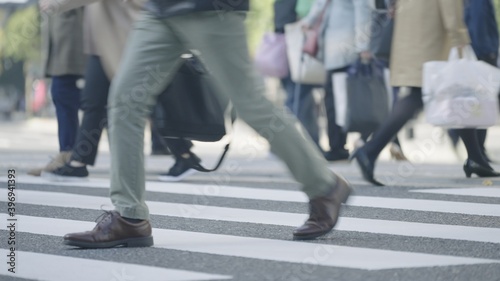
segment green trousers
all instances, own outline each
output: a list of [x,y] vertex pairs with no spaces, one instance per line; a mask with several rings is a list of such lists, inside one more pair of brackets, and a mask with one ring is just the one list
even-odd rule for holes
[[302,184],[304,192],[311,198],[326,194],[335,183],[335,175],[327,168],[327,163],[308,135],[299,132],[297,120],[282,109],[275,106],[263,96],[262,89],[258,89],[252,63],[249,58],[244,21],[245,12],[201,12],[164,19],[160,19],[146,12],[142,14],[129,38],[120,69],[113,80],[109,101],[109,121],[111,157],[111,199],[117,211],[124,217],[140,219],[149,219],[149,214],[145,199],[144,135],[146,122],[157,97],[171,81],[181,62],[180,56],[188,51],[196,50],[212,77],[217,93],[230,98],[239,118],[268,140],[274,153],[285,162],[296,180]]

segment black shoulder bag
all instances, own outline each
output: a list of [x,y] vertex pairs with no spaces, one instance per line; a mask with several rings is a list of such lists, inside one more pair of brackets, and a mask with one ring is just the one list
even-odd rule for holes
[[[194,56],[184,59],[183,64],[174,77],[171,83],[163,93],[158,97],[158,101],[153,113],[153,121],[158,132],[163,138],[175,138],[207,142],[213,142],[221,140],[226,134],[225,117],[225,112],[229,105],[229,99],[222,100],[221,95],[216,95],[208,73],[202,63]],[[217,170],[221,164],[229,148],[230,143],[228,143],[216,166],[212,169],[207,169],[200,164],[192,168],[204,172],[209,172]],[[232,110],[231,115],[233,122],[235,118],[235,114]]]

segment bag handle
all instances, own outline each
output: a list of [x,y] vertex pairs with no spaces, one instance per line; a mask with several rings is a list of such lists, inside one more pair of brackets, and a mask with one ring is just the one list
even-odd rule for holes
[[478,60],[476,55],[474,51],[471,46],[472,45],[467,45],[462,48],[462,57],[460,57],[458,47],[453,47],[450,52],[448,60],[450,61],[454,61],[462,59],[474,61],[476,61]]
[[210,169],[205,168],[204,166],[199,163],[190,167],[198,171],[203,172],[211,172],[215,171],[219,168],[223,161],[229,149],[230,145],[230,143],[228,143],[225,147],[223,152],[219,159],[219,160],[214,168]]

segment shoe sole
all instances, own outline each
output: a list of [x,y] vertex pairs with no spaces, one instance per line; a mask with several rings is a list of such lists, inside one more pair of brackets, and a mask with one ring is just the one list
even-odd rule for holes
[[197,171],[193,169],[191,169],[176,177],[168,176],[158,176],[158,180],[162,181],[163,182],[177,182],[181,181],[185,178],[194,174],[198,172]]
[[331,229],[323,231],[319,233],[316,233],[308,235],[300,236],[295,236],[294,234],[293,239],[294,241],[311,240],[313,240],[320,237],[324,236],[329,233],[333,230],[333,226]]
[[95,249],[120,247],[130,247],[128,248],[137,247],[150,247],[154,245],[153,236],[148,237],[132,238],[124,239],[116,241],[105,242],[95,243],[79,241],[64,240],[64,244],[69,246],[73,246],[86,249]]
[[78,177],[62,176],[58,175],[48,172],[42,172],[41,177],[47,180],[54,182],[78,182],[87,181],[89,180],[88,177]]

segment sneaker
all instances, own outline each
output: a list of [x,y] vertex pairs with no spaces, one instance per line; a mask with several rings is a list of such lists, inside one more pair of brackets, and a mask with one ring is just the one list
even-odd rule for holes
[[70,161],[71,153],[73,152],[69,151],[64,151],[66,152],[61,152],[53,158],[52,159],[46,166],[42,168],[38,168],[30,170],[27,172],[29,175],[36,176],[41,176],[42,172],[52,172],[57,169],[63,166]]
[[183,157],[176,158],[176,162],[170,169],[167,173],[162,174],[157,178],[161,181],[168,182],[175,182],[180,181],[186,177],[191,175],[197,172],[193,167],[202,161],[195,155],[191,154],[190,158],[181,158]]
[[65,182],[70,182],[77,181],[88,180],[88,176],[89,174],[86,166],[80,167],[73,167],[66,163],[64,166],[57,169],[51,172],[42,172],[42,177],[52,181]]

